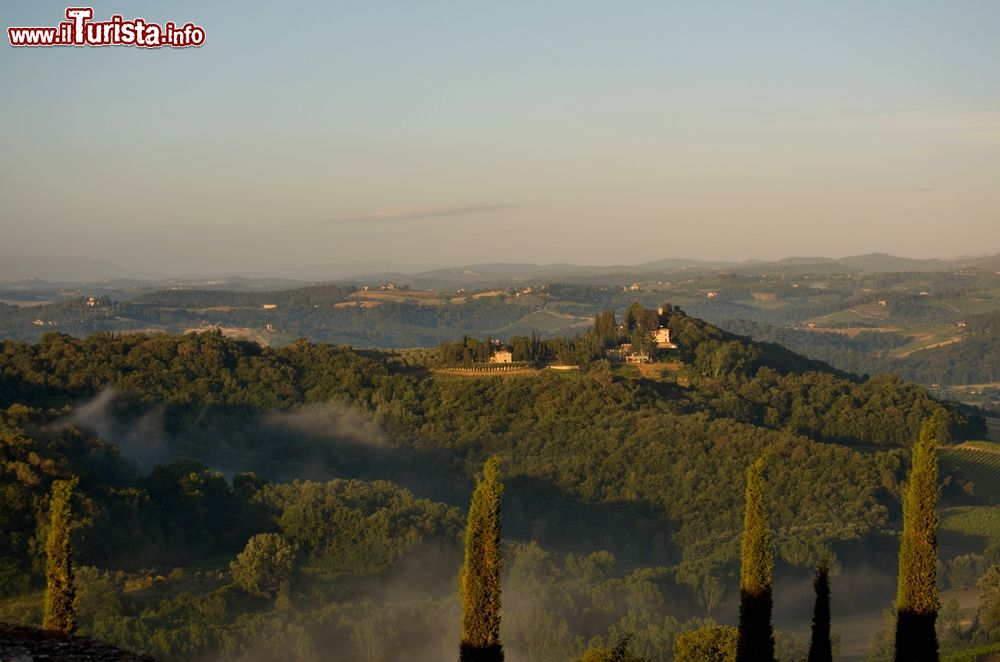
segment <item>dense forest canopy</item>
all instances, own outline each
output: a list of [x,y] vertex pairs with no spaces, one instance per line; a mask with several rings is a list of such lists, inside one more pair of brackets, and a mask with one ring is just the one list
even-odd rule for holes
[[[884,374],[861,380],[783,349],[722,331],[667,305],[656,311],[638,306],[618,324],[600,315],[593,329],[564,340],[535,340],[539,368],[549,360],[574,360],[580,369],[566,373],[539,369],[522,376],[463,376],[442,370],[436,353],[361,350],[300,340],[275,349],[209,332],[187,335],[98,333],[82,339],[51,332],[33,344],[8,340],[0,343],[0,433],[2,437],[0,589],[21,619],[33,619],[31,596],[42,580],[47,494],[54,480],[79,476],[76,523],[82,631],[169,659],[219,655],[235,658],[296,645],[295,659],[310,659],[335,641],[344,647],[344,659],[382,659],[394,645],[413,645],[430,661],[457,642],[456,586],[462,517],[478,466],[495,453],[504,458],[504,537],[509,550],[504,648],[526,660],[570,659],[590,646],[613,648],[628,633],[635,654],[670,660],[673,634],[733,610],[741,518],[742,477],[749,462],[767,455],[778,584],[809,574],[819,558],[832,557],[846,568],[859,561],[888,569],[893,562],[905,453],[926,417],[939,413],[956,440],[983,436],[982,422],[920,388]],[[661,325],[669,328],[676,347],[660,350],[658,374],[646,375],[606,359],[606,349]],[[270,555],[271,576],[252,575],[250,559]],[[982,501],[973,487],[954,488],[964,504]],[[240,587],[272,586],[258,594]]]

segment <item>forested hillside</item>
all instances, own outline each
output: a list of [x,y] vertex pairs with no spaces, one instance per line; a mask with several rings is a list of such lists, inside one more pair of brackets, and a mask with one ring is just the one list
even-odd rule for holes
[[821,333],[757,324],[741,320],[727,320],[721,324],[727,329],[783,345],[856,374],[870,374],[880,371],[897,373],[905,379],[931,385],[988,384],[1000,381],[1000,315],[1000,311],[969,316],[961,322],[960,333],[954,340],[932,350],[908,352],[902,357],[893,357],[892,352],[907,345],[907,340],[895,334],[872,330],[849,335]]
[[[773,345],[751,343],[669,307],[635,314],[670,325],[677,349],[664,350],[660,373],[648,375],[606,359],[599,330],[567,340],[580,369],[505,376],[467,376],[442,370],[434,353],[367,351],[302,341],[271,349],[211,332],[185,335],[46,335],[37,343],[0,343],[0,403],[3,442],[1,575],[2,619],[28,621],[37,617],[47,492],[55,478],[81,477],[75,540],[81,566],[81,622],[84,633],[168,659],[250,658],[283,650],[294,659],[391,659],[394,648],[406,645],[418,660],[452,655],[457,638],[455,579],[460,561],[460,521],[477,468],[493,453],[504,457],[504,535],[509,554],[503,638],[511,660],[569,660],[591,646],[612,646],[630,633],[635,652],[655,660],[671,660],[673,633],[709,618],[732,618],[744,468],[756,458],[766,456],[780,581],[798,582],[822,556],[832,555],[846,572],[859,565],[892,573],[905,453],[925,418],[939,413],[956,441],[983,435],[982,422],[892,376],[861,381]],[[286,576],[246,578],[236,557],[256,534],[279,534],[296,561]],[[981,502],[974,485],[953,477],[955,496],[967,505]]]

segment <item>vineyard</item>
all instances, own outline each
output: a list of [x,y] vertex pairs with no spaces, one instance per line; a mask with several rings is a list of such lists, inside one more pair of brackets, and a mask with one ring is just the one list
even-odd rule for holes
[[940,472],[942,477],[951,476],[971,484],[972,494],[985,504],[992,505],[1000,504],[1000,443],[978,441],[964,443],[957,446],[942,448],[940,452]]

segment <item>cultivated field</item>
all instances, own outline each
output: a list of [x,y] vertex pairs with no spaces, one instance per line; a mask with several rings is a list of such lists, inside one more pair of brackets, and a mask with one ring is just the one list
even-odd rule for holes
[[940,452],[940,469],[942,475],[953,475],[972,484],[972,494],[988,504],[993,505],[1000,504],[1000,444],[992,442],[980,441],[978,442],[968,442],[952,447],[942,448]]

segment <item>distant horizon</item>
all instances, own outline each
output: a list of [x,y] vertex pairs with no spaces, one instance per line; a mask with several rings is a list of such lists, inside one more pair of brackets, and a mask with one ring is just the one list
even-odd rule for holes
[[[669,271],[688,268],[722,269],[729,267],[780,265],[797,266],[796,262],[836,263],[864,258],[883,259],[907,262],[939,262],[946,263],[1000,258],[1000,251],[965,255],[917,257],[875,251],[836,257],[824,255],[789,255],[778,259],[748,258],[740,260],[706,259],[677,256],[671,256],[631,263],[535,262],[516,260],[454,264],[393,264],[376,262],[347,261],[295,266],[275,265],[268,269],[224,271],[177,271],[165,273],[132,268],[112,259],[65,256],[34,256],[0,255],[0,282],[34,279],[57,282],[62,281],[137,280],[143,281],[224,279],[231,278],[317,282],[396,274],[410,276],[428,272],[485,267],[514,267],[547,269],[564,268],[594,269],[641,268],[652,272],[658,269]],[[85,277],[57,278],[46,277],[45,270],[91,270]],[[660,262],[689,263],[658,267],[650,266]],[[37,273],[32,273],[31,263],[41,263]],[[23,274],[15,277],[12,270],[21,268]],[[105,269],[107,275],[100,275],[94,269]],[[330,276],[321,276],[322,270],[330,270]],[[304,275],[315,271],[316,277]]]

